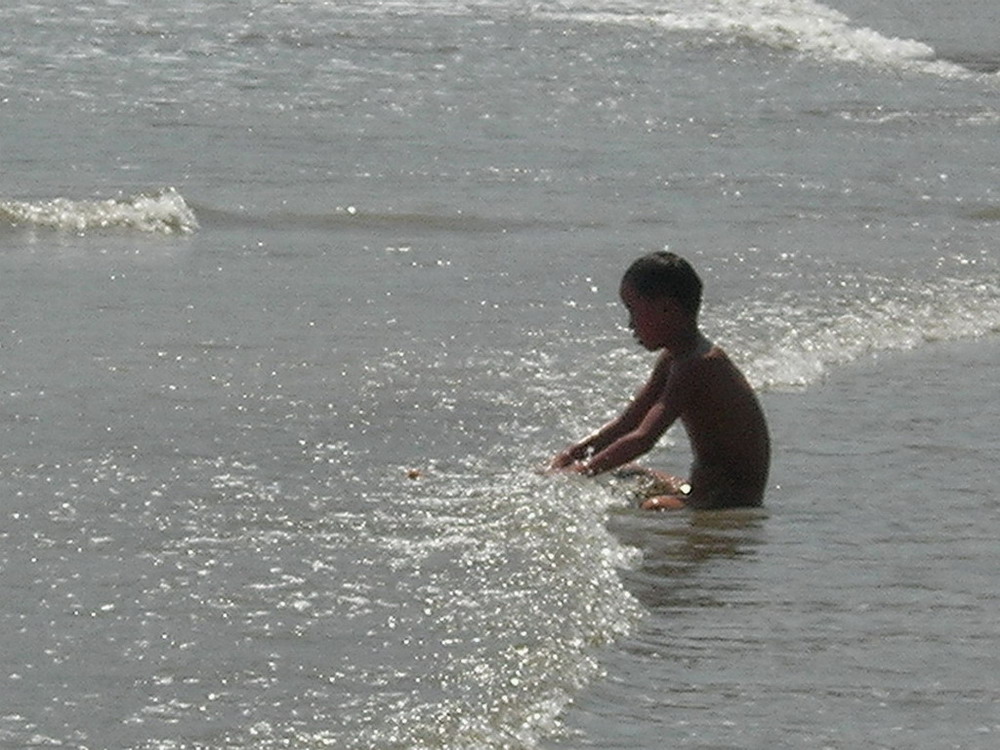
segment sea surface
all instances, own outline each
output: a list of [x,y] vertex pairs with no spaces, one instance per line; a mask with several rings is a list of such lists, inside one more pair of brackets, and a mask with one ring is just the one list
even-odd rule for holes
[[[1000,495],[997,478],[1000,413],[1000,8],[994,0],[248,0],[28,0],[0,7],[0,748],[488,750],[871,748],[992,750],[1000,745]],[[621,272],[637,255],[666,247],[691,259],[707,285],[701,323],[757,386],[773,432],[774,465],[763,509],[643,514],[620,484],[537,473],[555,452],[615,415],[642,381],[653,360],[632,343],[616,293]],[[683,431],[672,430],[647,459],[651,465],[682,473],[691,459]]]

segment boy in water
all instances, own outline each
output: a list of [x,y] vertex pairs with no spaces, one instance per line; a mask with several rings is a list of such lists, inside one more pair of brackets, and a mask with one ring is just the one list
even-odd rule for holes
[[[652,485],[640,507],[651,510],[684,508],[713,509],[761,505],[769,470],[770,446],[765,417],[751,386],[721,348],[711,343],[699,331],[697,319],[701,301],[702,282],[688,262],[670,252],[655,252],[639,259],[624,273],[619,294],[629,313],[629,327],[642,346],[651,351],[663,350],[648,379],[622,414],[585,439],[560,452],[551,462],[551,469],[573,471],[590,476],[619,469],[621,474],[646,476]],[[685,427],[695,456],[688,481],[656,471],[628,466],[632,461],[648,451],[679,417]]]

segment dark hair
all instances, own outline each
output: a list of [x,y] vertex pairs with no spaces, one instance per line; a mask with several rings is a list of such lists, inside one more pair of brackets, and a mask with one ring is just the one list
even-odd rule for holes
[[696,317],[700,308],[702,293],[702,281],[687,261],[673,253],[666,251],[661,251],[648,254],[634,261],[625,273],[622,279],[623,284],[627,283],[636,293],[645,298],[669,297],[676,300],[685,311]]

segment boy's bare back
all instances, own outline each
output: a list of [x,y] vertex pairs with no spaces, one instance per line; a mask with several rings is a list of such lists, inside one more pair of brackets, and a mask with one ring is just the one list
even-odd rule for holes
[[705,341],[691,355],[676,358],[668,352],[663,353],[656,369],[663,367],[668,371],[662,398],[671,403],[668,410],[677,414],[687,432],[694,457],[690,478],[691,492],[684,504],[699,508],[715,508],[759,505],[762,501],[769,469],[770,453],[769,437],[763,412],[750,384],[721,348]]

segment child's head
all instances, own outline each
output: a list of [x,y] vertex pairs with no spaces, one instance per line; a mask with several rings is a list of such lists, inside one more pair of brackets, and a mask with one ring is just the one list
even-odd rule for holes
[[665,251],[661,251],[648,254],[636,260],[625,273],[622,279],[622,286],[628,285],[635,293],[648,300],[660,299],[665,297],[675,300],[682,309],[693,317],[697,317],[701,302],[702,290],[702,282],[693,268],[687,261],[673,253]]

